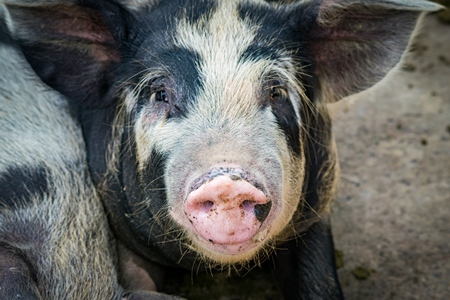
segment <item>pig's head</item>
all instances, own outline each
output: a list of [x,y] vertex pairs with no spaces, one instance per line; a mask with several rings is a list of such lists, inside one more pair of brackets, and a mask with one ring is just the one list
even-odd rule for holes
[[204,260],[224,264],[243,263],[267,253],[278,243],[305,230],[310,222],[326,211],[334,181],[336,164],[325,104],[368,88],[380,80],[400,61],[422,10],[435,10],[438,6],[424,1],[378,0],[310,0],[282,4],[257,1],[132,1],[109,2],[84,0],[33,4],[7,4],[10,14],[9,27],[19,41],[31,64],[45,82],[70,97],[79,114],[88,146],[90,169],[102,195],[114,229],[119,238],[134,251],[147,258],[160,261],[182,262],[199,253]]

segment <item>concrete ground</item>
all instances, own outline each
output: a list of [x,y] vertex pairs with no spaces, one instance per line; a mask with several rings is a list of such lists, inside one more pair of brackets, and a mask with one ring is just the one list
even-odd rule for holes
[[416,39],[411,54],[402,70],[372,90],[344,100],[331,106],[335,116],[334,129],[341,166],[341,182],[336,201],[333,206],[333,228],[336,247],[343,256],[343,267],[338,271],[346,299],[428,299],[450,299],[450,26],[440,23],[434,14],[425,19],[423,31]]

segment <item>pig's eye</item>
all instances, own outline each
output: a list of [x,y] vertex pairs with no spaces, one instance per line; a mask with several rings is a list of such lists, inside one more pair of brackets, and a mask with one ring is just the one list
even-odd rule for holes
[[165,90],[159,90],[154,93],[154,97],[155,101],[169,102],[168,97],[168,96]]
[[275,102],[286,97],[286,91],[280,86],[274,86],[270,88],[270,100],[273,102]]
[[278,87],[272,87],[270,91],[270,100],[272,101],[276,101],[281,95],[281,93]]

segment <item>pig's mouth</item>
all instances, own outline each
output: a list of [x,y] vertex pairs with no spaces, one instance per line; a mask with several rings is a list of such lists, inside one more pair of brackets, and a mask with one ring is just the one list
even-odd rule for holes
[[225,260],[232,261],[238,261],[242,258],[246,259],[259,249],[266,241],[269,234],[271,220],[273,213],[272,202],[261,184],[251,175],[239,168],[214,168],[193,182],[183,206],[184,222],[174,214],[176,221],[187,227],[188,231],[194,233],[189,235],[196,245],[211,253],[211,258],[218,257],[222,260],[226,256]]

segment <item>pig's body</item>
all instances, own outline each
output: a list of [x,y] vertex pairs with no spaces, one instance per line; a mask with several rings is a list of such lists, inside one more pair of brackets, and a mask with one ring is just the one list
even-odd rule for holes
[[66,99],[40,82],[18,50],[10,44],[0,25],[0,134],[0,299],[121,299],[122,292],[117,279],[115,261],[116,255],[106,217],[87,170],[85,148],[80,128],[70,114]]
[[[152,292],[126,293],[119,284],[116,245],[100,200],[88,173],[85,147],[80,126],[71,113],[67,99],[41,82],[26,61],[17,45],[12,41],[6,32],[4,24],[0,21],[0,207],[0,299],[118,299],[156,299]],[[149,281],[140,279],[139,288],[150,288]],[[127,261],[122,261],[121,266],[127,266]],[[4,13],[0,4],[0,16]],[[130,279],[133,284],[138,284]]]
[[126,6],[105,1],[83,1],[60,5],[9,5],[9,28],[21,45],[35,71],[48,84],[71,98],[82,125],[88,151],[88,164],[116,235],[125,246],[123,251],[162,266],[180,266],[190,269],[250,267],[268,258],[272,259],[281,289],[286,299],[342,299],[334,263],[333,243],[328,222],[328,209],[335,183],[337,165],[326,104],[369,87],[383,78],[401,59],[422,10],[436,10],[435,5],[420,0],[413,4],[405,1],[301,1],[286,5],[272,4],[261,1],[206,1],[155,1],[142,4],[129,1]]

